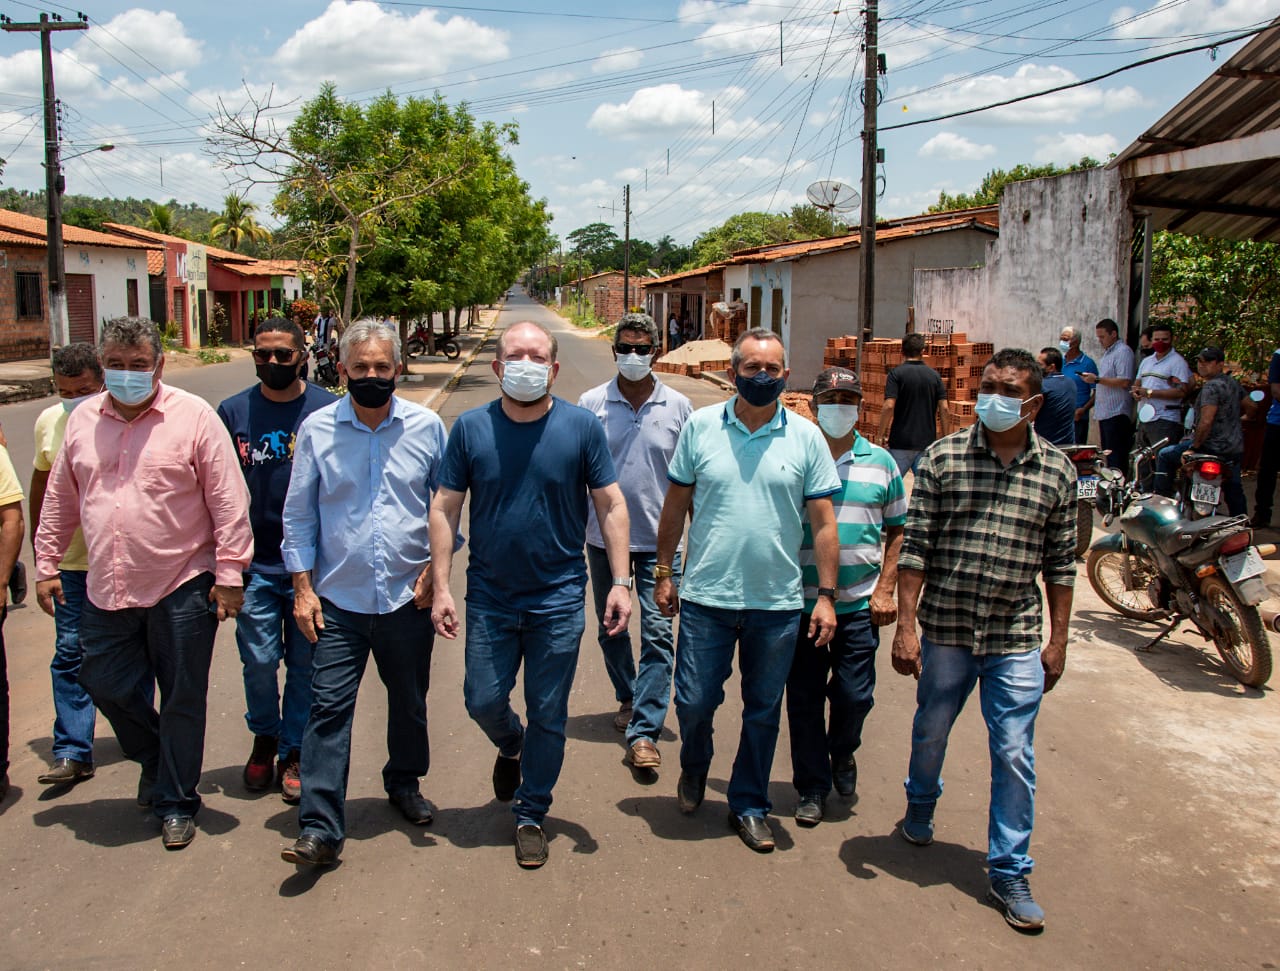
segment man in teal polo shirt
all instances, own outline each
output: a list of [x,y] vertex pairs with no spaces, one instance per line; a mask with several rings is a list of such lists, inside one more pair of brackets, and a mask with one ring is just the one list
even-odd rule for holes
[[[678,801],[682,812],[693,813],[702,802],[713,753],[712,725],[738,650],[743,708],[740,742],[728,787],[729,823],[751,849],[769,853],[775,842],[765,818],[769,812],[768,783],[779,727],[783,691],[792,662],[804,603],[800,561],[804,514],[811,524],[819,590],[807,631],[823,647],[833,636],[839,543],[831,497],[841,490],[841,482],[823,436],[811,422],[790,415],[777,403],[789,373],[781,340],[770,330],[756,328],[743,333],[733,349],[729,374],[739,392],[726,403],[695,410],[683,429],[667,474],[671,481],[660,517],[657,545],[655,601],[666,616],[673,616],[683,603],[675,666],[675,702],[682,740]],[[679,597],[671,580],[673,556],[691,508],[686,565]]]
[[[893,455],[858,435],[855,429],[862,392],[858,375],[844,368],[830,368],[819,375],[812,390],[817,419],[844,487],[833,499],[840,546],[835,609],[836,631],[829,644],[820,647],[806,632],[803,618],[786,692],[794,785],[799,797],[795,817],[800,826],[815,826],[823,820],[825,799],[833,786],[842,797],[853,797],[857,778],[856,751],[860,747],[864,722],[874,703],[875,656],[879,643],[879,628],[896,620],[894,592],[907,508],[904,483]],[[819,581],[811,529],[807,520],[800,552],[807,613],[817,605]]]

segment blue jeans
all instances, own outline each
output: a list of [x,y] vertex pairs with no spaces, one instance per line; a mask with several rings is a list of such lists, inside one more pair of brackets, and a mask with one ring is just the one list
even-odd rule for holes
[[[79,679],[99,710],[106,716],[126,757],[141,764],[144,773],[155,780],[152,808],[155,816],[194,815],[202,803],[197,790],[202,767],[209,673],[218,620],[208,598],[213,585],[213,574],[203,573],[183,584],[151,607],[102,610],[85,597],[79,626],[84,653]],[[158,713],[151,702],[153,688],[158,685],[161,696]]]
[[387,694],[387,761],[382,771],[384,790],[389,794],[418,790],[420,778],[429,772],[429,754],[426,696],[428,691],[434,632],[429,610],[418,610],[412,601],[388,614],[364,614],[343,610],[321,597],[324,624],[314,648],[311,713],[303,735],[300,768],[303,789],[298,814],[303,834],[315,835],[334,845],[345,836],[345,802],[350,763],[351,735],[359,686],[371,653]]
[[890,453],[897,465],[900,475],[905,476],[909,470],[914,472],[918,464],[919,457],[924,449],[890,449]]
[[[287,574],[274,575],[251,572],[245,574],[244,605],[237,618],[236,638],[243,667],[248,729],[255,735],[277,738],[279,754],[283,757],[300,748],[312,701],[312,648],[293,619],[293,593],[291,577]],[[286,669],[283,705],[278,684],[278,669],[282,659]]]
[[[603,620],[607,597],[612,587],[612,575],[606,551],[588,544],[586,548],[600,643],[606,669],[620,703],[631,702],[634,707],[632,719],[626,733],[627,745],[642,737],[656,742],[662,730],[670,699],[674,652],[673,622],[661,614],[654,599],[655,580],[651,573],[657,557],[655,552],[630,552],[630,560],[640,612],[640,653],[638,670],[633,657],[631,640],[627,629],[612,637],[606,633]],[[673,560],[673,582],[678,586],[680,578],[680,557],[677,553]]]
[[86,572],[62,570],[60,576],[65,603],[54,602],[55,634],[54,656],[50,666],[55,717],[52,754],[54,759],[67,758],[82,762],[92,762],[96,712],[92,700],[78,680],[83,656],[80,631],[81,613],[86,594]]
[[917,689],[917,711],[913,720],[912,743],[906,790],[908,804],[934,805],[942,792],[941,772],[950,730],[976,683],[980,683],[980,704],[988,732],[991,769],[988,837],[990,877],[1026,876],[1034,864],[1028,853],[1033,824],[1036,780],[1033,745],[1035,721],[1043,693],[1043,673],[1039,650],[1007,655],[973,655],[968,649],[935,644],[922,636],[922,670]]
[[[810,615],[801,615],[794,661],[787,681],[786,696],[794,786],[800,795],[825,798],[832,789],[832,765],[843,765],[861,745],[864,722],[874,704],[875,656],[879,643],[879,628],[872,625],[869,609],[837,615],[836,632],[830,644],[819,648],[807,634]],[[831,703],[828,722],[827,700]]]
[[[541,824],[552,803],[552,793],[563,763],[569,697],[585,625],[584,611],[580,608],[548,613],[515,610],[469,600],[466,613],[464,700],[468,713],[504,757],[520,757],[522,778],[512,806],[518,824]],[[524,665],[524,684],[527,727],[523,727],[509,700],[522,661]]]
[[681,604],[675,672],[675,703],[682,741],[680,765],[687,774],[706,777],[713,758],[713,717],[725,697],[724,684],[732,670],[735,648],[739,657],[743,711],[739,744],[729,784],[728,799],[730,810],[741,816],[766,816],[771,808],[768,785],[779,730],[783,693],[794,655],[801,614],[799,610],[739,610],[709,607],[685,599]]
[[[1174,498],[1177,473],[1185,453],[1191,450],[1191,442],[1184,442],[1165,447],[1158,453],[1154,485],[1154,491],[1167,497]],[[1241,454],[1219,455],[1220,463],[1226,466],[1229,474],[1222,486],[1229,514],[1234,516],[1246,514],[1247,504],[1241,480]]]

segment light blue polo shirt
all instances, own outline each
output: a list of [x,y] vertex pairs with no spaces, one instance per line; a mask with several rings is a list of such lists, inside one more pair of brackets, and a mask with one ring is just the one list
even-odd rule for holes
[[676,484],[694,487],[693,510],[680,594],[683,599],[709,607],[728,609],[800,610],[803,605],[800,558],[805,501],[841,492],[842,483],[822,434],[812,422],[792,417],[779,405],[772,420],[750,433],[735,414],[736,396],[723,403],[695,410],[684,426],[668,471],[668,478]]
[[[657,528],[668,485],[667,470],[681,431],[693,409],[687,397],[662,383],[655,375],[653,389],[648,400],[636,411],[619,390],[617,378],[583,393],[577,405],[595,414],[602,423],[630,517],[630,551],[653,553],[657,547]],[[593,503],[588,508],[587,543],[601,550],[605,545]]]

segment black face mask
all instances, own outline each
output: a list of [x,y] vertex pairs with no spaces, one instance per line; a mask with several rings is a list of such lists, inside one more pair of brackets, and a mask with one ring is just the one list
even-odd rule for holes
[[356,379],[348,378],[347,383],[348,392],[355,403],[366,408],[375,409],[384,406],[390,399],[395,387],[394,378],[365,377]]
[[301,365],[297,364],[286,365],[273,362],[255,365],[257,377],[267,388],[276,391],[282,391],[288,388],[300,377],[305,375],[306,365],[305,360]]
[[740,396],[752,406],[763,407],[773,403],[782,393],[785,388],[785,379],[781,377],[772,378],[767,371],[761,370],[749,378],[739,375],[735,375],[735,386]]

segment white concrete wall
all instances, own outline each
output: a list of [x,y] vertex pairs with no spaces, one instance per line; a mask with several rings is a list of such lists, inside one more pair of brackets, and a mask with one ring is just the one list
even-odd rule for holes
[[974,340],[1035,349],[1055,343],[1062,327],[1070,324],[1082,330],[1084,351],[1095,357],[1101,352],[1093,329],[1097,321],[1107,316],[1126,326],[1132,219],[1119,174],[1111,169],[1100,168],[1009,185],[1000,203],[1000,236],[988,252],[985,269],[970,271],[918,269],[915,273],[914,305],[921,330],[929,318],[951,319]]
[[149,285],[145,251],[69,245],[65,247],[64,260],[67,274],[90,274],[94,276],[95,316],[95,337],[100,331],[103,320],[126,315],[128,308],[126,286],[126,279],[135,279],[137,288],[139,313],[145,316],[149,311]]
[[745,265],[726,266],[723,271],[724,277],[724,295],[723,299],[727,302],[732,299],[732,293],[735,288],[740,290],[740,299],[744,302],[749,301],[750,295],[749,268]]

